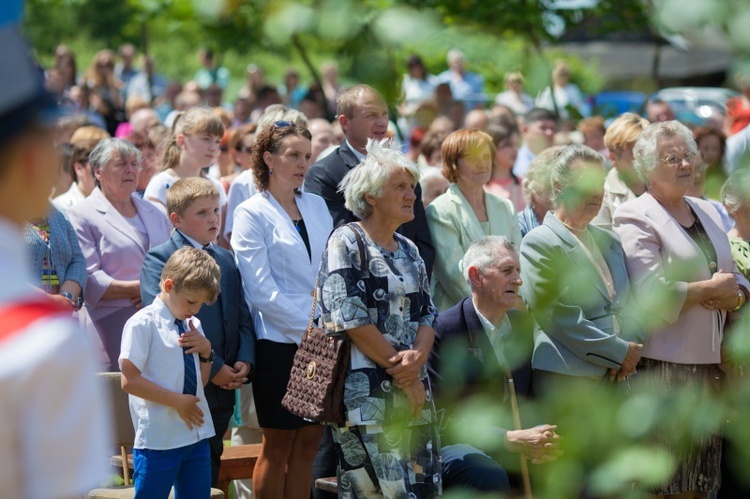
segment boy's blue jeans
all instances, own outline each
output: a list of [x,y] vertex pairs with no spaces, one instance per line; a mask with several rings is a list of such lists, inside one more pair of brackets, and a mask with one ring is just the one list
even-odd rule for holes
[[175,489],[175,499],[205,499],[210,497],[211,479],[210,449],[208,439],[204,439],[196,443],[176,449],[164,450],[134,449],[133,454],[134,468],[135,498],[154,499],[167,499],[173,484]]

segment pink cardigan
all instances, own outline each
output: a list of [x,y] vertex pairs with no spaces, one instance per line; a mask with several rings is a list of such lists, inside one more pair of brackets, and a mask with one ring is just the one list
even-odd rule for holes
[[[643,357],[683,364],[716,364],[721,362],[720,350],[727,313],[723,311],[707,310],[699,304],[681,311],[686,296],[688,282],[711,279],[711,274],[703,253],[677,221],[648,193],[625,203],[616,210],[613,219],[613,229],[621,239],[637,305],[645,309],[644,320],[649,336],[644,345]],[[716,251],[718,268],[733,273],[739,285],[750,290],[750,284],[738,270],[732,258],[728,238],[722,227],[720,216],[711,204],[698,198],[686,197],[688,203],[700,220]]]

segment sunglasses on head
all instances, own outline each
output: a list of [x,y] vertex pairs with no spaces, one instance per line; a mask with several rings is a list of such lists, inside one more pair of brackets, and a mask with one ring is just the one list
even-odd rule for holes
[[283,120],[279,121],[277,121],[273,123],[272,128],[273,131],[280,129],[286,128],[294,125],[293,124],[293,123],[289,121]]

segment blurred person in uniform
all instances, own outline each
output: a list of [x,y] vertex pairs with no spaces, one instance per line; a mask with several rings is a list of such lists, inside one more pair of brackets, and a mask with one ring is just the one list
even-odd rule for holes
[[53,139],[56,108],[53,98],[43,89],[43,76],[28,55],[30,51],[18,29],[22,8],[21,0],[11,0],[0,5],[0,129],[0,274],[4,284],[0,290],[0,319],[3,325],[0,335],[0,394],[4,408],[0,416],[0,486],[3,497],[24,498],[57,498],[81,496],[106,478],[109,443],[109,409],[101,402],[108,399],[94,377],[94,357],[84,336],[69,312],[50,301],[33,289],[23,250],[23,232],[24,221],[45,215],[49,205],[48,198],[57,173],[58,161]]

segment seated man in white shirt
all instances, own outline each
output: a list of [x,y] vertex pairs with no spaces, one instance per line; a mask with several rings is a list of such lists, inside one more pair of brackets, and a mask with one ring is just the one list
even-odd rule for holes
[[498,416],[498,423],[482,428],[475,428],[473,432],[483,449],[451,441],[455,428],[468,423],[458,415],[460,405],[475,396],[485,396],[510,408],[511,390],[524,397],[530,393],[530,356],[533,348],[532,322],[526,313],[513,309],[521,304],[518,292],[521,284],[519,257],[512,244],[503,236],[485,236],[472,243],[463,259],[464,273],[472,291],[472,295],[440,314],[435,331],[435,341],[429,363],[430,376],[439,412],[444,412],[443,453],[443,481],[445,489],[460,487],[486,492],[507,492],[510,488],[509,478],[502,466],[487,454],[499,457],[504,463],[509,454],[520,454],[534,463],[542,463],[555,459],[559,453],[556,426],[544,424],[527,429],[507,430],[502,427],[502,416]]

